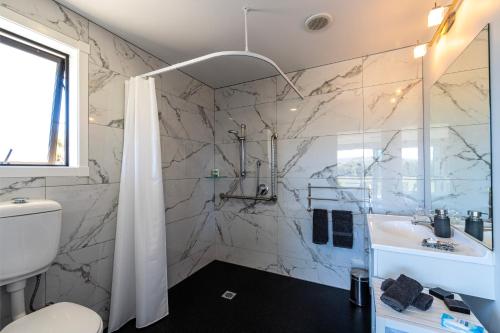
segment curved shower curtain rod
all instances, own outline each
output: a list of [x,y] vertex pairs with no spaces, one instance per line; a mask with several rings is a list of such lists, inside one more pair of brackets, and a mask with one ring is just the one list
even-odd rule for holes
[[159,74],[174,70],[208,60],[225,56],[244,56],[259,59],[264,61],[272,66],[286,81],[290,86],[298,95],[302,100],[304,97],[293,83],[279,67],[274,61],[267,57],[260,54],[249,51],[248,44],[247,14],[247,12],[251,9],[243,8],[245,19],[245,51],[221,51],[212,53],[205,55],[189,60],[172,65],[153,71],[140,75],[138,76],[143,78],[150,77]]

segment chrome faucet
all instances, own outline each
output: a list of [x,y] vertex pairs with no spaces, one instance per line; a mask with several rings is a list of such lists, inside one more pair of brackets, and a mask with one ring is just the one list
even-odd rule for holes
[[412,219],[411,222],[414,225],[420,225],[425,226],[432,230],[434,233],[434,224],[432,216],[424,213],[418,213],[414,214]]

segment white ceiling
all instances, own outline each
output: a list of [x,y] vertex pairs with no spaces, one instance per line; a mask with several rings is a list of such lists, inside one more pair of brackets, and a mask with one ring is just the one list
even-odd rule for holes
[[[58,0],[58,1],[120,36],[130,41],[171,64],[213,52],[225,50],[242,50],[244,46],[244,31],[242,7],[247,6],[257,10],[249,14],[249,42],[250,50],[271,58],[286,72],[312,67],[415,44],[417,40],[429,40],[433,33],[426,25],[427,14],[434,4],[434,0],[140,0]],[[272,73],[269,68],[263,69],[254,62],[247,64],[248,60],[220,59],[211,63],[184,68],[185,72],[213,87],[220,87],[268,76]],[[304,20],[310,15],[320,12],[329,12],[335,21],[327,30],[313,33],[304,30]]]

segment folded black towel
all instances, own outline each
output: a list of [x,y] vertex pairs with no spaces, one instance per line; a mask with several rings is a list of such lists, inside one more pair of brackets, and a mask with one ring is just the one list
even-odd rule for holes
[[323,209],[313,209],[313,243],[318,244],[326,244],[328,241],[328,211]]
[[398,278],[398,279],[390,284],[390,280],[385,283],[386,290],[381,296],[381,300],[386,304],[395,310],[400,312],[404,310],[413,303],[422,291],[423,289],[422,285],[417,281],[408,277],[402,273]]
[[[431,306],[434,298],[430,295],[424,293],[420,293],[411,304],[413,306],[420,310],[424,311],[428,310]],[[397,281],[391,278],[387,278],[389,279],[384,280],[382,284],[381,285],[381,290],[384,291],[388,289],[392,284],[396,282]]]
[[423,311],[427,311],[431,306],[433,302],[433,296],[424,293],[420,293],[412,303],[412,306],[416,307],[418,309]]
[[338,210],[332,210],[333,238],[333,245],[337,247],[352,248],[353,244],[353,219],[352,212],[348,211]]

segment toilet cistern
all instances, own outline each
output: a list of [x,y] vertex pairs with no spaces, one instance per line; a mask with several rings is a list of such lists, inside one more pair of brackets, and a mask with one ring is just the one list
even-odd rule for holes
[[47,271],[57,254],[61,230],[62,210],[60,203],[50,200],[30,200],[26,198],[17,198],[10,201],[0,202],[0,263],[0,286],[5,286],[10,296],[12,319],[16,320],[26,315],[24,293],[27,279]]

